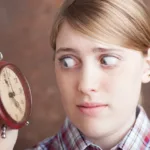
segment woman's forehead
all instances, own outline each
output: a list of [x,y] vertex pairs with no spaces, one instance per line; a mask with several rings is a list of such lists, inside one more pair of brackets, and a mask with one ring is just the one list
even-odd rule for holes
[[82,49],[82,46],[90,48],[94,50],[95,49],[105,49],[126,51],[127,50],[134,50],[132,49],[126,48],[119,45],[107,43],[102,41],[97,40],[83,34],[78,31],[77,31],[71,27],[68,23],[64,23],[61,28],[58,34],[56,41],[56,52],[59,49],[73,49],[71,48],[78,49]]

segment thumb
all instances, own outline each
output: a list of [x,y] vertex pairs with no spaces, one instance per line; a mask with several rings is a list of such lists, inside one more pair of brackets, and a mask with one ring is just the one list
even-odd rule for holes
[[[18,130],[7,129],[6,133],[6,137],[4,140],[0,135],[0,148],[4,150],[13,150],[14,147],[17,140],[18,134]],[[3,132],[1,131],[0,131],[1,133]]]

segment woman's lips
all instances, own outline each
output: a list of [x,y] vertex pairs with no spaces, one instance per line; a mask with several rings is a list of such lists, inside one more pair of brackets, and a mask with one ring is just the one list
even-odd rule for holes
[[108,106],[107,104],[93,103],[83,103],[85,104],[77,105],[78,109],[79,107],[80,112],[81,112],[85,115],[91,116],[92,117],[97,116],[100,112],[102,110]]

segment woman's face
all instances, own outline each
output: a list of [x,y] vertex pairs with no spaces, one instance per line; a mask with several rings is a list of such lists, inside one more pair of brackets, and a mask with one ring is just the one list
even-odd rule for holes
[[135,116],[135,111],[138,103],[141,87],[143,77],[143,73],[145,69],[145,63],[143,55],[140,52],[119,47],[119,46],[98,43],[92,40],[71,28],[68,23],[64,23],[58,35],[56,42],[55,67],[56,77],[58,85],[61,95],[62,101],[66,114],[77,128],[87,136],[95,138],[99,137],[106,136],[116,131],[125,127],[134,122]]

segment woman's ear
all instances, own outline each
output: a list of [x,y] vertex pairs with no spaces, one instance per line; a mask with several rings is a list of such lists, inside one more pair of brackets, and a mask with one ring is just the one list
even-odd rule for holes
[[145,61],[144,70],[142,78],[142,83],[146,83],[150,82],[150,49],[149,47],[147,54],[146,58],[145,56]]

